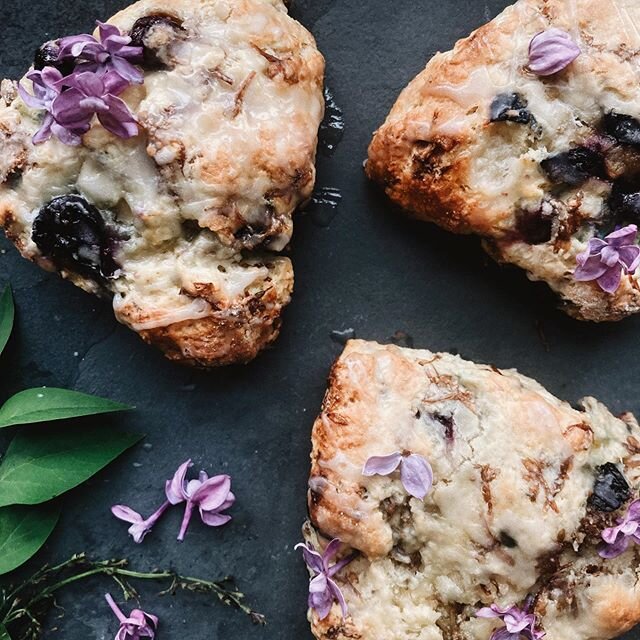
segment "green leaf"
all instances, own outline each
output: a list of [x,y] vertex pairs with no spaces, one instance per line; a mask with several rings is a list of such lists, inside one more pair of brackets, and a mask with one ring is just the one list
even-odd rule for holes
[[[0,575],[10,572],[24,563],[38,551],[49,537],[58,521],[61,508],[57,505],[46,505],[39,507],[12,506],[0,509]],[[8,636],[6,629],[0,626],[0,640]]]
[[65,419],[128,410],[128,406],[105,399],[69,390],[43,387],[20,392],[8,400],[0,410],[0,428],[18,425]]
[[[0,354],[1,354],[8,341],[13,328],[14,316],[14,306],[13,299],[10,287],[8,285],[0,296]],[[1,635],[0,640],[2,640]]]
[[66,492],[87,480],[140,440],[141,435],[94,426],[78,428],[69,427],[21,432],[12,441],[0,466],[0,507],[16,504],[40,504]]
[[0,625],[0,640],[11,640],[11,638],[5,626],[1,624]]

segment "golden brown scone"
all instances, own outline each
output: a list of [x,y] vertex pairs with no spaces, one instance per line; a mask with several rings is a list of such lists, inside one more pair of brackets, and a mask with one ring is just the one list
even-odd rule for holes
[[[554,397],[534,381],[514,371],[476,364],[452,355],[351,340],[333,368],[322,411],[314,425],[309,500],[311,522],[305,528],[305,538],[319,549],[336,536],[343,542],[342,557],[358,551],[357,557],[334,577],[349,606],[345,620],[337,603],[323,621],[314,610],[309,613],[314,635],[321,640],[489,640],[501,621],[476,618],[476,611],[491,604],[522,607],[528,599],[546,640],[602,640],[616,637],[640,621],[640,556],[634,543],[619,557],[605,560],[598,554],[602,531],[624,516],[640,488],[640,427],[630,413],[617,418],[592,397],[584,399],[579,410]],[[423,501],[408,495],[397,472],[384,476],[364,477],[362,469],[369,458],[395,452],[424,456],[433,468],[434,485]]]
[[[431,221],[455,233],[475,233],[483,238],[486,250],[498,261],[512,263],[526,270],[531,279],[544,281],[562,297],[564,310],[578,319],[595,321],[616,320],[640,311],[640,288],[636,275],[624,274],[616,293],[606,293],[595,281],[577,282],[573,277],[578,254],[584,252],[591,237],[603,237],[616,227],[640,222],[640,95],[638,91],[638,52],[640,48],[640,8],[636,0],[521,0],[446,53],[436,55],[402,93],[382,127],[376,133],[369,150],[367,174],[382,185],[389,197],[419,218]],[[536,34],[551,29],[563,30],[579,47],[581,54],[563,70],[548,76],[539,76],[529,68],[529,45]]]
[[[314,186],[317,135],[324,108],[323,91],[324,60],[311,34],[289,16],[282,0],[140,0],[109,21],[144,45],[144,84],[132,84],[121,96],[139,123],[140,134],[127,140],[110,133],[95,119],[79,146],[67,146],[55,137],[39,145],[31,142],[42,123],[43,111],[27,106],[12,81],[4,80],[0,90],[0,225],[25,257],[61,275],[87,291],[112,298],[116,318],[179,362],[204,367],[249,361],[278,336],[282,309],[290,302],[294,276],[290,259],[277,255],[288,246],[293,230],[292,213],[310,197]],[[51,249],[53,209],[70,219],[80,238],[70,238],[74,250]],[[22,79],[26,91],[33,93],[30,80]]]

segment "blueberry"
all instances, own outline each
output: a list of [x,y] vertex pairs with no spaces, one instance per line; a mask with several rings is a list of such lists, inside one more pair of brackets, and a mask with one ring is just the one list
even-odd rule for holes
[[546,199],[537,208],[521,208],[516,213],[516,230],[521,239],[529,245],[537,245],[546,243],[552,238],[552,227],[554,219],[557,215],[556,207]]
[[607,174],[603,154],[597,151],[582,146],[549,157],[541,162],[541,168],[552,183],[578,187],[592,177],[605,179]]
[[164,64],[157,54],[152,45],[148,40],[148,36],[153,29],[158,26],[167,26],[177,32],[183,30],[182,22],[174,16],[162,13],[158,13],[142,17],[135,22],[130,32],[131,46],[143,47],[144,63],[145,68],[156,69],[163,68]]
[[630,498],[631,494],[629,486],[625,478],[615,464],[611,463],[607,463],[597,468],[598,474],[595,481],[593,493],[589,499],[589,505],[599,511],[607,512],[611,512],[616,510],[623,506]]
[[111,276],[117,267],[112,257],[114,247],[100,211],[81,197],[76,195],[67,195],[54,198],[40,210],[33,224],[32,238],[44,256],[50,258],[58,268],[64,268],[97,279]]
[[74,60],[58,61],[58,56],[59,48],[55,41],[51,41],[45,43],[36,50],[33,65],[35,70],[41,70],[48,66],[56,68],[65,76],[69,75],[73,72],[75,65]]
[[490,122],[509,121],[522,124],[528,124],[535,120],[532,115],[527,109],[528,103],[519,93],[504,93],[496,96],[491,105],[490,110]]
[[606,133],[614,138],[619,142],[623,144],[635,146],[640,146],[640,121],[631,116],[617,113],[612,111],[605,115],[603,121],[603,128]]
[[609,212],[616,222],[635,223],[640,223],[640,190],[627,182],[617,181],[613,186],[612,190],[607,202]]

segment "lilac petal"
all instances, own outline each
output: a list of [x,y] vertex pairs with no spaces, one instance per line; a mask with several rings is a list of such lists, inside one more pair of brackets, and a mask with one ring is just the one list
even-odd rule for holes
[[607,246],[602,249],[600,256],[600,261],[609,268],[610,268],[618,264],[620,256],[615,247]]
[[218,508],[227,500],[231,485],[231,478],[227,475],[220,475],[211,478],[201,484],[197,490],[191,495],[191,499],[205,511],[212,511]]
[[40,109],[44,108],[43,101],[29,93],[20,82],[18,85],[18,92],[21,98],[25,104],[31,108],[36,109]]
[[556,28],[551,28],[543,32],[536,34],[531,41],[529,49],[529,69],[540,76],[547,76],[555,74],[564,69],[569,65],[581,54],[581,50],[568,33]]
[[634,274],[640,265],[640,246],[634,245],[630,246],[625,246],[618,249],[620,260],[627,274]]
[[491,640],[521,640],[522,636],[520,632],[516,633],[510,633],[505,626],[495,631],[494,631],[490,639]]
[[634,520],[640,520],[640,500],[635,500],[629,505],[628,512],[628,518]]
[[82,136],[90,127],[89,123],[82,129],[70,130],[53,121],[51,125],[51,131],[61,142],[69,146],[80,146],[82,143]]
[[495,604],[490,607],[485,607],[478,610],[475,614],[476,617],[488,619],[495,618],[501,618],[501,613],[497,608]]
[[307,545],[303,543],[299,543],[294,548],[294,550],[302,549],[304,559],[307,566],[317,574],[321,573],[324,569],[323,560],[322,555],[315,550],[312,545]]
[[606,236],[605,240],[611,245],[615,247],[619,247],[625,245],[633,244],[637,238],[638,228],[634,223],[630,225],[626,226],[619,229]]
[[167,481],[165,487],[166,496],[169,502],[174,505],[178,504],[184,501],[187,497],[185,494],[185,478],[188,468],[193,465],[191,459],[189,459],[178,468],[172,479]]
[[213,527],[219,527],[224,525],[231,521],[232,517],[228,515],[215,512],[206,512],[200,509],[200,515],[203,522],[205,525]]
[[144,80],[144,74],[137,68],[129,62],[124,57],[114,56],[111,61],[114,69],[121,77],[133,84],[143,84]]
[[528,614],[524,614],[520,610],[516,609],[514,613],[505,614],[503,619],[507,630],[511,633],[521,633],[525,628],[534,626],[536,621],[535,616]]
[[598,285],[606,292],[612,294],[619,288],[622,275],[622,269],[621,265],[617,265],[610,268],[599,278],[597,280]]
[[334,598],[338,603],[341,608],[343,620],[347,617],[348,612],[348,608],[345,599],[341,590],[337,584],[332,580],[328,578],[328,585],[331,592]]
[[315,610],[321,620],[325,619],[330,613],[333,603],[333,595],[330,590],[327,578],[324,574],[320,574],[312,579],[309,584],[309,606]]
[[607,544],[601,545],[598,549],[599,556],[605,559],[613,559],[623,554],[627,549],[630,543],[630,542],[628,537],[622,536],[614,544],[606,545]]
[[117,136],[126,139],[137,136],[139,132],[138,124],[125,103],[120,99],[113,96],[106,96],[105,100],[108,106],[108,111],[98,113],[98,119],[105,129]]
[[[98,27],[99,32],[100,40],[104,42],[107,39],[114,36],[122,37],[120,29],[116,26],[108,23],[102,22],[98,20],[96,23]],[[130,42],[130,38],[128,38],[128,42]]]
[[325,549],[324,553],[322,554],[323,558],[323,565],[326,570],[329,563],[338,553],[342,544],[340,539],[334,537]]
[[394,472],[400,464],[402,460],[402,455],[399,451],[391,454],[383,456],[374,456],[369,458],[363,467],[362,474],[367,477],[378,475],[386,476]]
[[603,265],[599,256],[591,256],[582,264],[578,263],[579,265],[574,272],[573,276],[576,281],[583,282],[596,280],[604,274],[607,270],[606,265]]
[[423,457],[416,454],[412,454],[402,460],[400,470],[402,484],[409,494],[422,501],[432,487],[433,481],[433,472],[431,466]]
[[143,521],[142,517],[139,513],[128,507],[124,505],[116,505],[110,508],[112,513],[117,519],[130,523],[139,523]]
[[47,141],[51,138],[52,134],[52,126],[54,122],[53,116],[50,114],[46,114],[41,127],[32,138],[32,143],[35,145],[41,144]]

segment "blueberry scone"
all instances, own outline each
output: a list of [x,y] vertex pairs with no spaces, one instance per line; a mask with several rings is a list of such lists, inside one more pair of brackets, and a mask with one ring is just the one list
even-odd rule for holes
[[636,270],[640,262],[636,226],[640,220],[640,95],[639,91],[640,5],[634,0],[521,0],[447,53],[436,55],[402,93],[382,127],[376,133],[369,150],[367,172],[395,202],[422,219],[432,221],[452,232],[479,234],[488,252],[497,260],[524,268],[531,279],[545,281],[561,298],[564,311],[579,319],[595,321],[619,320],[640,310],[640,287]]
[[640,500],[640,427],[631,413],[616,417],[594,398],[584,398],[577,409],[559,400],[534,381],[514,371],[476,364],[452,355],[351,340],[334,367],[322,410],[314,426],[309,501],[311,522],[305,525],[303,553],[311,572],[309,615],[315,637],[321,640],[539,640],[602,640],[616,637],[640,621]]
[[60,274],[88,292],[111,298],[116,317],[175,361],[205,367],[248,361],[278,336],[282,309],[290,300],[294,276],[289,258],[280,255],[292,237],[292,213],[313,193],[318,126],[322,118],[324,61],[310,33],[288,15],[283,0],[140,0],[97,28],[95,34],[66,37],[46,43],[37,51],[32,69],[20,83],[4,80],[0,92],[0,223],[24,257]]

